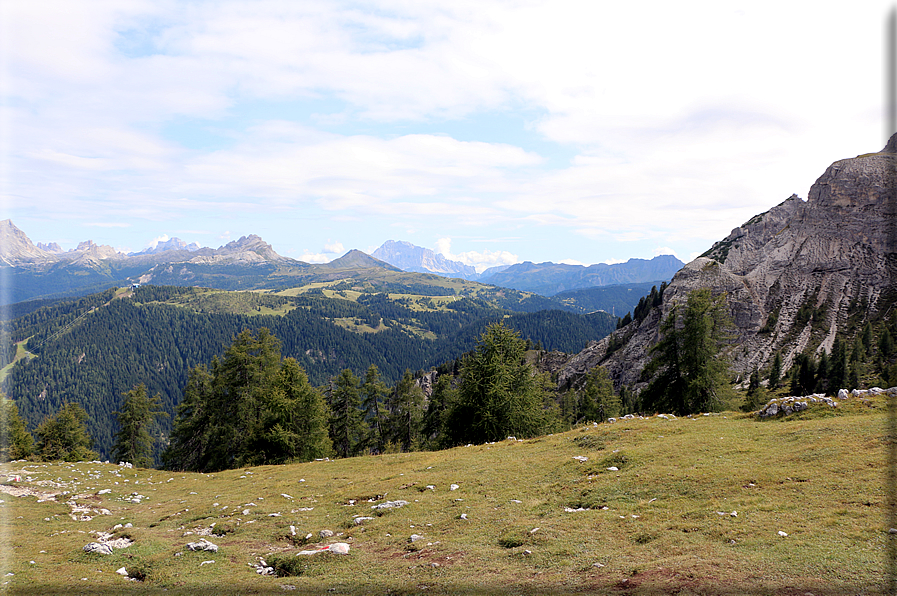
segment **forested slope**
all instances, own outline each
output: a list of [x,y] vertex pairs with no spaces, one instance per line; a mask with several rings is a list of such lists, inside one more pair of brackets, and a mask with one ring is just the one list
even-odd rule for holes
[[418,310],[420,304],[387,299],[384,294],[364,294],[356,301],[313,295],[286,296],[215,291],[197,288],[145,286],[132,293],[110,291],[41,308],[8,323],[12,341],[28,340],[26,346],[38,357],[19,361],[11,370],[2,386],[32,428],[66,401],[82,404],[89,416],[88,428],[100,453],[107,455],[117,429],[113,413],[121,407],[122,393],[143,382],[151,395],[160,394],[170,424],[191,368],[218,357],[241,330],[267,328],[282,341],[284,357],[293,357],[305,368],[313,385],[322,385],[348,367],[360,375],[373,363],[389,384],[397,381],[406,370],[425,370],[470,351],[488,323],[503,319],[524,338],[547,349],[574,352],[611,331],[617,321],[604,313],[586,316],[558,311],[543,311],[523,314],[502,310],[479,299],[459,298],[442,310]]

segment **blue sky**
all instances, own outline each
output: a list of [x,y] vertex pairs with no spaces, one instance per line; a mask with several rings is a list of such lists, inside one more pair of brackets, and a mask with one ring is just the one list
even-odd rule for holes
[[528,260],[591,264],[673,253],[687,262],[741,223],[796,193],[802,197],[832,161],[880,149],[886,141],[883,122],[884,22],[890,3],[873,1],[848,9],[808,2],[614,2],[590,1],[316,2],[38,0],[0,3],[2,210],[35,242],[58,242],[65,250],[88,238],[126,252],[141,250],[160,238],[176,237],[213,248],[247,234],[259,234],[281,255],[321,263],[356,248],[370,253],[388,239],[405,240],[480,268]]

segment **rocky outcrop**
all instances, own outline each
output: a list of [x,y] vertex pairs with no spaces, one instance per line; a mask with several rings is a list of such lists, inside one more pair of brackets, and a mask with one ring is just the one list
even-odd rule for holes
[[727,350],[733,372],[743,374],[768,366],[777,351],[782,353],[784,370],[790,367],[796,354],[805,350],[830,351],[837,332],[850,333],[871,314],[889,308],[897,298],[893,289],[897,264],[895,252],[895,222],[894,173],[897,162],[897,134],[883,151],[834,162],[813,185],[805,201],[794,195],[765,213],[755,216],[678,272],[664,293],[662,304],[641,321],[632,323],[574,356],[558,375],[559,385],[575,386],[587,371],[600,364],[606,367],[618,386],[643,387],[642,370],[649,360],[651,347],[657,342],[660,322],[674,304],[684,302],[692,290],[708,286],[714,295],[724,294],[734,326],[734,335]]

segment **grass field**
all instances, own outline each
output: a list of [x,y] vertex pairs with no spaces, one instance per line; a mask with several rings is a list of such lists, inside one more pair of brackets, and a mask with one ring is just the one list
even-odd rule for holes
[[[235,470],[206,475],[126,468],[111,464],[15,462],[5,465],[0,507],[3,558],[0,584],[12,594],[103,594],[107,593],[228,594],[297,593],[330,594],[732,594],[817,595],[882,593],[886,584],[886,418],[883,398],[842,404],[836,413],[820,405],[789,420],[758,421],[736,412],[667,420],[659,417],[605,423],[535,439],[423,452]],[[81,551],[101,531],[135,541],[105,556]],[[348,555],[295,556],[308,544],[346,542],[352,547]],[[208,532],[219,552],[191,552],[185,545]],[[297,575],[266,576],[255,573],[259,558]],[[409,504],[377,515],[371,505],[401,499]],[[66,492],[48,500],[10,494],[25,487],[43,495]],[[84,522],[71,519],[73,501],[90,509]],[[121,567],[144,581],[133,581],[115,573]],[[328,529],[336,535],[321,541],[319,531]],[[358,516],[374,517],[362,524],[352,522]]]

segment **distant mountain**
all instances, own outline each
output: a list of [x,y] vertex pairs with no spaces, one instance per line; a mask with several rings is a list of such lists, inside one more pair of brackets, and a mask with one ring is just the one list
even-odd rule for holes
[[316,266],[322,269],[344,269],[373,268],[371,267],[383,268],[395,271],[402,271],[402,269],[371,256],[359,250],[352,249],[341,257],[327,263]]
[[128,254],[132,256],[156,254],[168,251],[177,250],[184,250],[190,252],[194,252],[200,250],[201,246],[195,242],[188,245],[185,241],[176,237],[165,241],[161,241],[151,247],[141,251]]
[[404,271],[426,273],[432,273],[443,276],[474,280],[478,278],[475,268],[460,262],[451,260],[429,249],[416,246],[408,242],[388,240],[371,255],[375,258],[390,264]]
[[639,300],[650,293],[652,286],[660,287],[661,282],[666,280],[648,282],[594,287],[563,291],[550,298],[566,309],[578,313],[590,313],[598,311],[603,311],[621,318],[628,312],[632,314],[635,310]]
[[662,255],[649,260],[633,258],[624,263],[610,265],[606,264],[597,264],[588,266],[557,264],[549,262],[536,264],[529,261],[513,265],[501,271],[481,276],[478,281],[495,285],[534,292],[544,296],[552,296],[566,290],[621,284],[652,282],[656,280],[668,280],[685,265],[673,255]]

